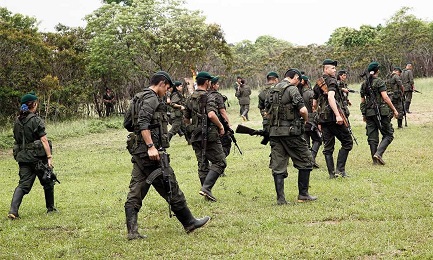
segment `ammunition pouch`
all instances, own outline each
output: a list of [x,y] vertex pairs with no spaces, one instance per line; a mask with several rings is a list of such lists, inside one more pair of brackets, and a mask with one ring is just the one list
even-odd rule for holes
[[[42,142],[39,140],[34,140],[36,141],[23,145],[14,145],[13,150],[13,154],[15,159],[19,162],[33,162],[38,160],[40,160],[36,158],[44,157],[48,156],[47,155],[43,146]],[[52,150],[52,144],[50,140],[48,140],[49,145],[51,152]]]
[[278,126],[271,126],[269,135],[272,136],[298,136],[303,134],[305,130],[304,124],[302,120],[294,120],[290,121],[280,121],[280,125]]

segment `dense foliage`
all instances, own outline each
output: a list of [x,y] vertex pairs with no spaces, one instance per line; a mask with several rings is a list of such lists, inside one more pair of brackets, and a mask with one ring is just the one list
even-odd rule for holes
[[229,86],[238,75],[242,75],[253,88],[262,84],[266,73],[271,70],[282,73],[290,67],[297,67],[313,78],[321,74],[320,64],[324,58],[332,58],[339,61],[339,68],[349,70],[353,83],[371,60],[377,60],[387,69],[397,66],[404,66],[405,62],[413,62],[415,77],[429,77],[433,72],[432,52],[433,48],[433,22],[423,21],[409,14],[410,8],[402,8],[383,25],[374,26],[362,26],[358,29],[345,27],[338,28],[331,34],[327,43],[322,45],[297,46],[289,42],[266,35],[258,37],[254,43],[247,40],[232,44],[225,42],[223,29],[218,24],[207,24],[201,12],[184,9],[182,0],[106,0],[103,6],[86,17],[87,28],[72,28],[59,24],[55,33],[39,33],[36,19],[13,13],[4,8],[0,8],[0,95],[0,119],[10,122],[14,116],[22,94],[34,90],[41,98],[40,113],[49,120],[62,120],[75,117],[103,115],[102,95],[106,87],[113,89],[116,96],[116,112],[122,113],[126,105],[125,101],[139,89],[146,85],[152,73],[158,70],[166,70],[177,80],[193,77],[191,71],[206,70],[221,77],[222,88]]

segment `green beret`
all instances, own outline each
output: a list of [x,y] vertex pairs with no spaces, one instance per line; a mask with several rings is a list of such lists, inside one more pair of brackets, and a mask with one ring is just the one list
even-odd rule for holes
[[374,71],[375,72],[378,70],[380,66],[378,62],[371,62],[368,66],[367,71],[368,69],[368,72]]
[[211,80],[212,85],[213,84],[216,84],[218,82],[219,78],[218,76],[214,76]]
[[213,78],[208,72],[202,71],[203,72],[199,72],[196,77],[197,78],[202,78],[210,80],[214,79]]
[[341,71],[338,71],[338,75],[348,74],[347,71],[343,70],[339,70]]
[[309,80],[308,76],[304,75],[302,75],[301,78],[302,79],[305,81],[308,81]]
[[276,72],[273,71],[269,72],[266,76],[266,78],[272,77],[277,78],[279,78],[278,74]]
[[169,82],[170,86],[174,86],[174,84],[170,76],[167,72],[163,71],[159,71],[157,72],[152,76],[162,76]]
[[33,92],[29,92],[31,93],[26,94],[23,96],[22,96],[21,100],[21,104],[24,104],[30,101],[34,101],[38,99],[35,93]]
[[394,67],[394,69],[392,70],[402,72],[402,69],[399,67]]
[[175,87],[183,85],[182,84],[182,82],[178,81],[174,81],[174,83],[173,83]]
[[323,65],[332,65],[337,66],[337,61],[335,61],[331,59],[325,59],[322,64]]

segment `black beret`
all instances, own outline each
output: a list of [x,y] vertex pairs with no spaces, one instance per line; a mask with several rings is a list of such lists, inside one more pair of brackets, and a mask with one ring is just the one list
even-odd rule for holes
[[219,78],[218,76],[214,76],[211,80],[212,85],[213,84],[216,84],[218,82]]
[[204,71],[200,72],[199,72],[196,77],[197,78],[202,78],[210,80],[214,79],[213,78],[208,72]]
[[22,96],[21,100],[21,104],[24,104],[30,101],[34,101],[38,99],[35,93],[33,92],[29,92],[31,93],[26,94],[23,96]]
[[368,69],[368,72],[374,71],[375,72],[379,69],[380,65],[378,62],[371,62],[368,66],[367,71]]
[[155,73],[154,76],[163,76],[169,83],[171,87],[175,85],[174,84],[170,76],[167,72],[163,71],[159,71]]
[[278,74],[276,72],[272,71],[268,73],[266,77],[267,78],[272,77],[279,78]]

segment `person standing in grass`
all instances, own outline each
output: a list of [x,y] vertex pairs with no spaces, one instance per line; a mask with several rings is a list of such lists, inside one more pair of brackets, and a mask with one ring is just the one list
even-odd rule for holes
[[[344,177],[348,177],[345,168],[348,156],[353,147],[353,140],[348,129],[344,124],[343,118],[338,111],[338,107],[343,108],[343,98],[338,88],[336,76],[336,71],[337,61],[330,59],[325,59],[322,64],[323,66],[323,75],[317,81],[313,89],[314,93],[313,108],[317,108],[319,127],[322,133],[323,146],[323,153],[325,157],[329,178],[335,178],[339,176]],[[336,137],[341,143],[341,147],[338,153],[336,167],[336,172],[333,156]]]
[[402,83],[404,87],[405,103],[405,108],[407,113],[411,113],[410,108],[413,92],[415,90],[413,74],[412,70],[413,68],[412,63],[407,63],[405,68],[402,72],[401,77]]
[[242,79],[241,82],[240,86],[238,87],[236,92],[235,95],[238,99],[239,101],[241,117],[242,117],[243,121],[249,121],[248,112],[249,112],[250,100],[251,91],[250,87],[246,84],[244,79]]
[[390,89],[388,89],[388,95],[390,98],[394,106],[397,110],[399,113],[397,120],[399,130],[403,127],[403,121],[404,113],[405,113],[403,105],[404,105],[404,87],[401,80],[400,76],[402,72],[401,68],[399,67],[395,67],[388,82]]
[[[387,93],[386,82],[378,77],[380,65],[376,62],[372,62],[368,65],[367,72],[368,70],[367,79],[362,83],[360,92],[361,96],[361,102],[360,107],[364,122],[366,122],[366,131],[367,139],[374,164],[384,165],[385,163],[382,158],[385,151],[394,138],[393,134],[394,130],[391,123],[390,110],[391,109],[395,118],[398,118],[399,114],[392,103]],[[379,130],[383,136],[381,141],[379,144]],[[377,115],[377,109],[380,114],[381,115]]]
[[215,99],[216,95],[208,95],[207,91],[213,78],[208,72],[203,71],[198,73],[196,77],[197,89],[191,95],[187,101],[184,113],[184,119],[187,126],[187,131],[191,133],[191,144],[194,150],[198,164],[198,173],[201,185],[202,185],[199,194],[212,201],[217,201],[211,191],[217,180],[224,172],[227,165],[225,154],[223,150],[220,137],[224,135],[225,131],[223,126],[219,119],[219,110]]
[[187,204],[185,197],[178,184],[173,170],[169,164],[169,158],[164,149],[169,147],[169,141],[167,135],[167,127],[168,121],[166,104],[162,100],[168,89],[173,83],[168,73],[164,71],[159,71],[152,76],[150,80],[150,86],[135,96],[125,116],[124,126],[130,131],[132,130],[135,134],[130,134],[127,144],[128,150],[132,156],[133,167],[129,187],[129,192],[124,206],[125,210],[127,231],[129,240],[144,238],[147,237],[138,233],[137,216],[142,206],[142,202],[146,195],[149,189],[151,184],[155,189],[169,204],[170,208],[181,223],[187,233],[191,232],[207,223],[211,218],[207,216],[200,219],[194,218]]
[[168,136],[169,142],[173,136],[180,133],[184,134],[185,133],[181,130],[184,130],[183,116],[183,110],[185,109],[184,105],[185,99],[183,95],[183,87],[181,82],[179,81],[175,81],[172,90],[170,97],[170,105],[172,109],[171,114],[172,126],[168,134]]
[[297,87],[302,76],[299,70],[295,69],[289,69],[285,74],[283,80],[270,90],[267,99],[269,115],[270,133],[271,159],[269,167],[271,168],[274,179],[278,205],[287,204],[284,192],[284,180],[288,175],[287,167],[289,158],[291,158],[294,167],[298,169],[298,202],[314,201],[318,198],[309,194],[309,187],[310,173],[312,169],[312,156],[307,144],[303,136],[305,124],[308,120],[308,112],[301,95]]
[[13,151],[14,159],[18,162],[19,168],[19,183],[14,192],[8,216],[8,218],[13,220],[19,218],[18,212],[24,196],[30,192],[36,178],[38,178],[44,190],[47,213],[56,212],[57,210],[54,206],[54,181],[46,176],[44,169],[38,166],[42,163],[51,168],[53,167],[53,160],[50,142],[48,141],[44,122],[36,113],[38,105],[37,97],[34,92],[24,95],[21,99],[21,107],[19,115],[14,124],[13,135],[15,141]]

